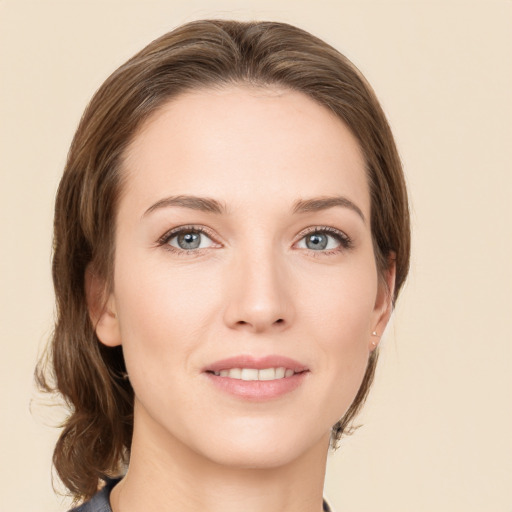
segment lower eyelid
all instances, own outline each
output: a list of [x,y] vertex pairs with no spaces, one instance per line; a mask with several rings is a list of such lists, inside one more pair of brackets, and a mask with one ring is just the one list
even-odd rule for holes
[[172,239],[173,240],[178,238],[181,232],[175,233],[168,238],[166,244],[178,250],[182,250],[187,252],[194,251],[198,251],[202,249],[208,248],[212,246],[215,246],[215,243],[206,233],[202,232],[195,232],[198,233],[203,237],[209,240],[210,244],[208,247],[200,247],[193,249],[182,249],[181,247],[173,245],[170,243]]
[[[309,230],[301,235],[299,239],[296,243],[303,241],[308,235],[317,234],[315,233],[322,234],[329,236],[333,238],[338,242],[342,249],[347,249],[351,248],[353,244],[351,238],[343,232],[330,228],[320,227],[320,226]],[[337,249],[327,249],[319,252],[326,252],[335,250]]]
[[178,236],[182,233],[187,232],[196,232],[210,239],[213,243],[218,244],[214,236],[208,231],[202,227],[198,226],[190,225],[191,226],[185,225],[187,226],[181,226],[177,228],[173,228],[160,237],[157,242],[159,245],[163,245],[168,244],[169,241]]

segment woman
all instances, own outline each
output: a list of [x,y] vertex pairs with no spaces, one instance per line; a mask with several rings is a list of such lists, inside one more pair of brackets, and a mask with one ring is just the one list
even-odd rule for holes
[[375,371],[378,343],[408,271],[410,239],[407,199],[400,161],[386,119],[369,85],[347,59],[322,41],[295,27],[277,23],[246,23],[218,20],[189,23],[153,42],[116,71],[92,98],[75,135],[56,200],[53,272],[58,311],[51,355],[56,388],[70,404],[71,412],[54,452],[54,463],[61,479],[85,511],[135,512],[145,510],[323,510],[322,492],[328,446],[335,447],[365,400]]

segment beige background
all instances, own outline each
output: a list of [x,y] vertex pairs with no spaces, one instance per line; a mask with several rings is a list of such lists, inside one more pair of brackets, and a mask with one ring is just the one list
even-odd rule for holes
[[108,1],[0,0],[0,343],[0,512],[66,511],[66,502],[52,495],[50,461],[60,410],[44,408],[33,389],[32,372],[36,356],[50,333],[53,309],[50,267],[52,203],[71,137],[88,99],[110,72],[153,38],[186,21],[202,17],[267,18],[291,22],[315,33],[343,51],[362,69],[378,93],[396,135],[410,186],[414,231],[413,270],[384,343],[377,381],[361,420],[365,424],[330,460],[325,490],[338,512],[387,511],[485,512],[512,511],[512,236],[511,130],[512,110],[512,5],[510,1],[288,1],[284,0]]

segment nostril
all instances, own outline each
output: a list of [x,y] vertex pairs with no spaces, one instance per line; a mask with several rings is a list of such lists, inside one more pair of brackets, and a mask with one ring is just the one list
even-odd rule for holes
[[243,320],[239,320],[233,325],[243,329],[248,328],[256,332],[263,331],[268,328],[275,327],[284,327],[288,322],[283,318],[279,318],[273,321],[269,319],[261,318],[257,318],[253,321]]

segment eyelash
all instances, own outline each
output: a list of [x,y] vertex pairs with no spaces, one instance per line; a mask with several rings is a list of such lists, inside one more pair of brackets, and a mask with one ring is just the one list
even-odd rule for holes
[[325,226],[313,226],[300,233],[299,241],[311,234],[315,233],[328,235],[335,239],[340,245],[334,249],[315,251],[310,249],[309,252],[313,257],[317,257],[333,255],[349,250],[353,247],[353,240],[341,231],[331,227]]
[[206,235],[215,243],[215,238],[212,232],[201,226],[191,225],[185,225],[171,230],[167,232],[157,241],[157,245],[162,247],[166,250],[179,256],[188,257],[192,257],[199,256],[203,253],[204,249],[188,250],[179,249],[170,245],[169,241],[182,233],[192,232]]
[[[349,250],[353,247],[353,241],[343,232],[331,227],[323,226],[313,226],[301,232],[297,243],[309,235],[315,233],[328,235],[335,239],[339,244],[338,248],[327,250],[322,250],[318,251],[307,249],[310,254],[314,257],[328,256],[338,254],[344,251]],[[200,256],[206,248],[201,249],[189,250],[179,249],[170,245],[169,241],[182,233],[193,232],[203,234],[207,236],[215,243],[216,243],[213,233],[201,226],[193,225],[186,225],[170,230],[157,240],[157,245],[179,256],[189,257]]]

